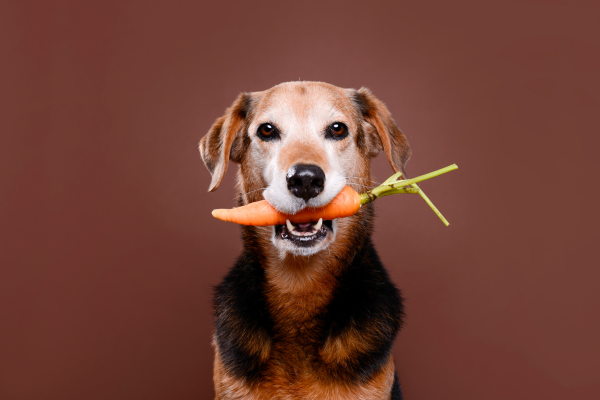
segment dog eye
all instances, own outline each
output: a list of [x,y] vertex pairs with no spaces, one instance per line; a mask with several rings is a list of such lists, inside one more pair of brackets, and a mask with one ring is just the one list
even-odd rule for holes
[[340,122],[334,122],[334,123],[330,125],[327,129],[326,134],[326,138],[332,139],[335,140],[341,140],[345,138],[348,134],[348,129],[346,125]]
[[269,141],[277,139],[280,137],[279,132],[275,126],[269,123],[264,123],[259,126],[257,131],[257,135],[261,140],[265,141]]

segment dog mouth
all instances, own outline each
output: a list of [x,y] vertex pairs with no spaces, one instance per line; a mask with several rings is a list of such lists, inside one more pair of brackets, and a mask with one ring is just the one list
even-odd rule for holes
[[326,238],[330,232],[333,232],[333,225],[331,220],[323,221],[321,217],[318,222],[297,223],[293,223],[286,219],[286,225],[275,225],[275,237],[284,241],[288,241],[299,247],[310,247]]

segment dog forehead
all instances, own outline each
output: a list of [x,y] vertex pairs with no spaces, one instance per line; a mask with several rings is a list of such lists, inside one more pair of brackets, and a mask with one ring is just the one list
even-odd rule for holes
[[[284,124],[279,128],[290,129],[300,126],[320,125],[321,123],[342,120],[347,123],[352,119],[353,106],[346,89],[339,88],[332,85],[319,82],[288,82],[276,86],[264,92],[256,110],[256,120],[261,122],[268,121],[278,124]],[[314,126],[319,130],[322,126]]]

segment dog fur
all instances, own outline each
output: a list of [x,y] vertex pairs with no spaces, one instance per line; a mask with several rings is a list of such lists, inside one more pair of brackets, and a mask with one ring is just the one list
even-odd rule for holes
[[[222,282],[216,287],[214,297],[215,327],[213,345],[215,350],[214,377],[216,399],[401,399],[401,393],[391,353],[392,344],[403,319],[402,299],[379,259],[371,241],[374,210],[372,205],[365,205],[353,216],[328,222],[325,238],[308,247],[300,247],[292,241],[282,239],[276,227],[242,226],[243,252]],[[393,170],[402,172],[411,152],[408,142],[396,125],[385,105],[367,89],[344,89],[321,82],[287,82],[262,92],[242,93],[215,123],[200,143],[201,156],[212,177],[209,191],[215,190],[222,181],[230,160],[239,164],[236,187],[238,206],[265,199],[282,212],[293,213],[304,207],[317,207],[327,204],[346,184],[361,192],[371,183],[370,159],[383,150]],[[291,195],[286,187],[285,176],[290,168],[299,164],[317,165],[325,172],[326,177],[323,193],[306,201]],[[272,140],[259,137],[256,132],[265,122],[277,127],[278,137]],[[332,123],[345,123],[348,135],[338,140],[326,135]]]

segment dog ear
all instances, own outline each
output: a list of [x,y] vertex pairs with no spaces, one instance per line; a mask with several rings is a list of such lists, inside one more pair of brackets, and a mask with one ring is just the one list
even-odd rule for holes
[[402,172],[403,176],[406,177],[404,168],[411,154],[411,150],[406,138],[397,126],[385,104],[375,97],[369,89],[363,87],[354,93],[354,101],[358,108],[363,120],[363,129],[370,156],[375,156],[383,149],[390,164],[394,172]]
[[250,93],[241,93],[230,107],[226,110],[225,115],[217,119],[208,132],[201,140],[199,144],[200,155],[205,165],[212,176],[209,192],[216,190],[222,181],[228,166],[229,160],[240,163],[243,150],[243,142],[242,138],[243,134],[243,129],[246,125],[246,120],[250,107],[252,98]]

